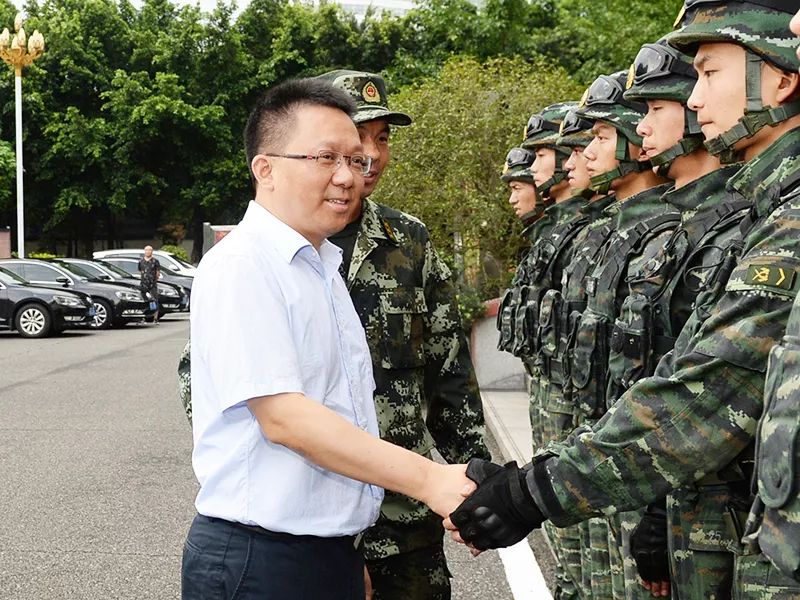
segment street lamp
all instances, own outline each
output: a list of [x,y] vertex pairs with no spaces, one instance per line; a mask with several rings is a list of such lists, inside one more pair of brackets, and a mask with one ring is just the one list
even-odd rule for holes
[[24,210],[23,187],[22,136],[22,69],[35,61],[44,52],[44,38],[36,29],[28,40],[22,26],[23,20],[22,13],[17,13],[14,23],[15,33],[11,40],[9,31],[6,27],[0,34],[0,58],[15,70],[15,118],[16,140],[16,170],[17,192],[17,237],[18,255],[21,259],[25,256],[24,245]]

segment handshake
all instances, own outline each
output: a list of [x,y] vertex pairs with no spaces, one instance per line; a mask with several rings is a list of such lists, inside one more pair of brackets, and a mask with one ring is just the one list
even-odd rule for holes
[[449,530],[454,539],[479,551],[510,546],[525,538],[529,532],[541,525],[545,518],[529,492],[526,477],[532,466],[519,469],[514,461],[502,466],[481,459],[472,459],[467,466],[465,475],[478,486],[444,521],[445,528]]

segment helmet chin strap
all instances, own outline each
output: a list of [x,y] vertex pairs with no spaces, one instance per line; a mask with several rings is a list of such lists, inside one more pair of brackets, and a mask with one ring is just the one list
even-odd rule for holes
[[569,155],[557,147],[551,148],[555,151],[556,165],[553,176],[536,188],[543,198],[550,198],[550,192],[552,187],[565,180],[568,174],[567,170],[564,167],[564,163],[569,157]]
[[610,171],[594,176],[590,178],[590,189],[600,194],[606,194],[610,191],[611,185],[615,180],[623,177],[631,173],[643,172],[652,168],[650,160],[644,161],[631,160],[628,145],[628,139],[618,131],[615,157],[619,162],[618,166]]
[[650,161],[656,169],[657,174],[663,177],[667,177],[674,160],[682,156],[688,155],[702,147],[704,142],[701,130],[695,112],[684,106],[685,125],[683,138],[677,143],[671,147],[655,156],[651,157]]
[[712,154],[720,158],[721,163],[728,164],[741,160],[741,153],[734,150],[734,145],[740,141],[751,137],[766,126],[774,126],[800,113],[800,100],[796,100],[777,107],[764,107],[761,95],[761,87],[763,59],[749,49],[746,52],[746,84],[747,104],[744,114],[732,128],[705,143],[706,149]]

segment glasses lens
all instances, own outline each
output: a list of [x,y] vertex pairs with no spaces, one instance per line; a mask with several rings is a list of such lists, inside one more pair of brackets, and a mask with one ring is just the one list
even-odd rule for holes
[[506,158],[506,165],[510,168],[521,166],[528,166],[533,163],[534,155],[526,149],[520,148],[512,148],[509,152]]
[[668,65],[670,57],[659,47],[655,47],[645,46],[639,51],[634,62],[634,82],[637,83],[669,74]]
[[372,161],[371,157],[364,155],[352,155],[349,159],[349,165],[351,169],[355,172],[360,173],[365,175],[369,172],[371,167]]
[[622,95],[623,90],[619,87],[615,81],[605,76],[601,76],[594,81],[588,90],[587,105],[598,104],[611,104],[617,101]]
[[316,157],[317,163],[321,166],[325,168],[334,168],[338,165],[341,158],[341,154],[337,152],[333,151],[320,151]]

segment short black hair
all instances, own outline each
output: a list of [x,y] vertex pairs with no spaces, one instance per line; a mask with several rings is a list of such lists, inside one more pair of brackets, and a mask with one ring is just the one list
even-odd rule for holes
[[269,88],[259,99],[249,115],[244,131],[244,142],[247,162],[249,169],[254,157],[262,151],[279,152],[285,147],[285,141],[294,121],[296,108],[305,105],[331,107],[342,111],[352,117],[356,110],[356,104],[349,94],[333,86],[330,82],[316,78],[304,78],[288,80]]

